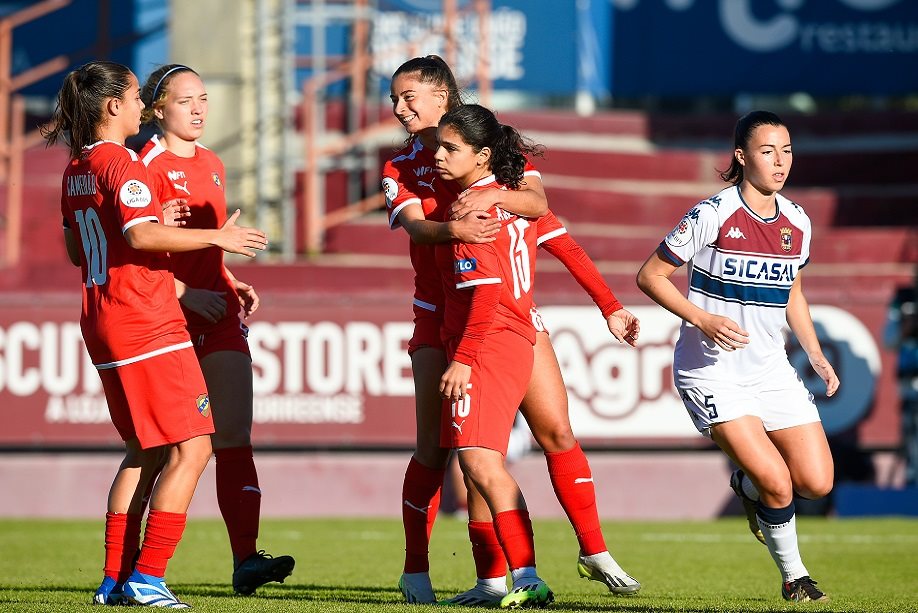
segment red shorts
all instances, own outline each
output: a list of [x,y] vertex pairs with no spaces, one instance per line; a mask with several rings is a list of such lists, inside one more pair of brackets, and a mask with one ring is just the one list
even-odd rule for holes
[[444,347],[441,337],[441,328],[443,321],[441,312],[434,312],[415,305],[414,308],[414,322],[415,326],[413,335],[408,344],[408,350],[409,356],[418,349],[424,347],[429,347],[442,350]]
[[214,429],[206,385],[198,362],[191,347],[173,351],[125,365],[99,371],[112,420],[122,439],[126,441],[136,438],[144,449],[181,442],[202,435],[212,434]]
[[229,317],[203,329],[190,330],[191,337],[198,360],[202,360],[206,356],[219,351],[234,351],[242,353],[251,357],[250,351],[247,340],[248,328],[238,317]]
[[[510,433],[520,404],[527,390],[531,378],[533,362],[533,345],[527,339],[512,331],[502,330],[488,335],[472,368],[469,389],[461,401],[444,401],[441,423],[441,446],[449,448],[482,447],[498,451],[506,455]],[[455,350],[455,344],[451,342],[447,352],[450,357]]]

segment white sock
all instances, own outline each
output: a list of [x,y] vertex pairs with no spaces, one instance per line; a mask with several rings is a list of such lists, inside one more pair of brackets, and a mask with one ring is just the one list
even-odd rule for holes
[[506,577],[497,577],[495,578],[477,578],[476,585],[481,587],[485,592],[506,594],[507,590]]
[[522,567],[511,570],[511,578],[514,585],[523,580],[537,579],[538,577],[535,567]]
[[791,581],[809,574],[803,563],[799,552],[796,528],[795,514],[791,516],[790,520],[782,524],[774,525],[767,523],[757,514],[757,521],[766,541],[770,553],[783,576],[785,581]]
[[743,474],[741,481],[741,487],[744,494],[750,499],[754,501],[759,501],[759,493],[754,484],[751,480],[747,475]]

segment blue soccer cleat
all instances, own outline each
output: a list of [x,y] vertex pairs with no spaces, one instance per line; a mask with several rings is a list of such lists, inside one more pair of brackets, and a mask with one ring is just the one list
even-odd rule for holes
[[123,591],[123,584],[117,583],[115,579],[105,576],[102,582],[96,591],[93,597],[92,604],[97,605],[118,606],[126,603],[125,597]]
[[164,578],[141,573],[135,570],[124,584],[124,594],[128,601],[137,605],[177,609],[190,609],[191,605],[178,600],[165,584]]

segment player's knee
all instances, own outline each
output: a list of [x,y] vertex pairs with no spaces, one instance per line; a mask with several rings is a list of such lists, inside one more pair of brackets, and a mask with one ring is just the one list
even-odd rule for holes
[[797,494],[804,498],[813,500],[822,498],[828,495],[831,491],[833,487],[833,481],[832,477],[830,477],[815,481],[809,482],[798,488]]
[[547,429],[539,432],[533,431],[534,438],[541,448],[546,452],[555,453],[571,449],[577,442],[570,427],[555,427],[557,428]]

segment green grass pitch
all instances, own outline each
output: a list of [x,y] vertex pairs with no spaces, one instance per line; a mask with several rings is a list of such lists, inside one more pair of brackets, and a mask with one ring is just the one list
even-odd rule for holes
[[[632,597],[611,596],[602,585],[578,578],[576,567],[577,545],[569,525],[562,520],[535,520],[538,571],[556,593],[555,611],[688,612],[752,612],[795,611],[904,613],[918,611],[918,521],[902,519],[853,520],[798,518],[803,561],[833,602],[794,605],[781,600],[778,573],[766,549],[754,540],[742,519],[732,518],[708,522],[604,522],[604,530],[612,553],[645,587]],[[259,545],[273,553],[295,555],[298,566],[286,583],[261,587],[255,597],[235,597],[230,587],[231,564],[226,534],[220,520],[191,520],[166,577],[174,591],[201,612],[269,612],[434,611],[440,607],[403,605],[396,584],[401,568],[403,544],[400,521],[387,519],[263,520]],[[88,603],[101,578],[103,520],[90,521],[0,520],[0,611],[58,612],[90,609]],[[464,522],[443,516],[436,524],[431,552],[433,581],[439,597],[448,597],[471,586],[475,576]]]

